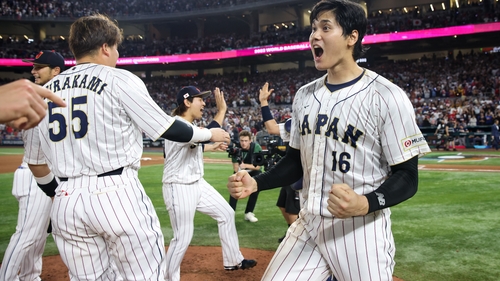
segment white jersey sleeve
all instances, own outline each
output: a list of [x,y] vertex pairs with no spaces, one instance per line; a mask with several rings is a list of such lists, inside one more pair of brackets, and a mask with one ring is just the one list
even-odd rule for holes
[[41,145],[39,137],[39,130],[38,126],[28,130],[24,130],[22,135],[23,139],[25,152],[23,158],[23,163],[27,163],[31,164],[38,165],[46,164],[46,160],[41,149]]
[[143,81],[135,75],[123,69],[116,69],[120,75],[116,75],[116,80],[115,87],[118,87],[121,91],[121,101],[126,112],[138,126],[140,128],[153,140],[158,139],[170,126],[173,123],[174,119],[163,111],[151,97]]
[[285,123],[280,123],[278,124],[279,128],[280,134],[281,139],[285,142],[289,142],[290,140],[290,133],[286,131],[285,127]]

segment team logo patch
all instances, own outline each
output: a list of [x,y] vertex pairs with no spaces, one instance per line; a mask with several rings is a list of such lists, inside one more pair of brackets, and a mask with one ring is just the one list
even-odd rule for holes
[[405,138],[402,140],[401,141],[403,148],[405,151],[422,145],[426,145],[427,143],[426,139],[425,138],[422,134],[417,134],[419,135],[416,135]]

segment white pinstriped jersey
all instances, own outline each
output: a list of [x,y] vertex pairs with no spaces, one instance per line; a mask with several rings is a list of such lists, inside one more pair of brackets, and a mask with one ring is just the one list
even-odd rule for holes
[[[165,145],[164,147],[165,155],[163,177],[163,183],[178,183],[187,184],[195,182],[203,178],[204,173],[203,156],[203,149],[201,143],[182,143],[165,140]],[[182,121],[194,127],[195,126],[181,117],[177,116],[173,116],[178,120]]]
[[25,144],[25,152],[23,158],[23,162],[38,165],[46,164],[45,158],[42,150],[41,149],[41,145],[39,141],[39,130],[37,126],[33,128],[28,130],[23,131],[22,137]]
[[[49,102],[48,116],[39,124],[41,147],[54,174],[59,177],[74,177],[82,175],[92,176],[128,166],[138,170],[143,150],[142,131],[155,141],[162,133],[168,129],[174,119],[166,114],[151,98],[143,81],[135,75],[125,70],[91,63],[72,67],[57,76],[44,85],[66,101],[67,108],[58,107]],[[28,151],[28,156],[24,159],[33,164],[40,160],[38,151]],[[35,142],[37,134],[32,134]]]
[[300,150],[302,165],[304,169],[304,179],[302,192],[304,209],[315,215],[332,216],[327,209],[328,194],[333,183],[347,183],[357,194],[367,194],[378,188],[389,175],[390,167],[408,160],[417,155],[421,156],[431,151],[426,141],[416,123],[413,107],[406,94],[397,86],[373,71],[365,70],[360,80],[353,84],[332,92],[326,86],[326,75],[302,87],[296,94],[293,105],[292,129],[290,146]]

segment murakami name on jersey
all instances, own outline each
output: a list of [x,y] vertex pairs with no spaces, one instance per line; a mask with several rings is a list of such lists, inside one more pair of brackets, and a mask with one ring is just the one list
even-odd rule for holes
[[[316,120],[314,127],[314,134],[320,135],[321,131],[321,127],[326,125],[327,128],[324,134],[327,137],[331,137],[336,140],[339,140],[338,133],[338,123],[340,119],[336,117],[332,119],[332,121],[328,124],[329,118],[326,114],[318,114]],[[347,125],[347,129],[345,130],[343,138],[340,140],[343,142],[350,145],[355,148],[357,147],[356,143],[360,137],[365,133],[352,125]],[[310,128],[309,115],[305,115],[302,122],[299,124],[300,130],[302,135],[311,134],[312,130]]]
[[418,135],[408,137],[402,140],[401,141],[403,147],[405,151],[418,146],[427,144],[427,142],[425,138],[422,134],[418,134]]
[[103,82],[99,77],[93,76],[89,81],[88,74],[82,76],[77,74],[77,75],[68,76],[64,78],[60,79],[55,79],[50,83],[44,86],[54,92],[55,92],[67,89],[76,88],[84,88],[94,92],[100,95],[107,85],[106,83],[101,83]]

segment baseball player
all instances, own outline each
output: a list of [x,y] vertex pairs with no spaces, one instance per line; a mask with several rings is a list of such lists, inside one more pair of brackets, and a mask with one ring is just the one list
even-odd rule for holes
[[[169,245],[166,258],[167,264],[166,280],[173,281],[179,281],[181,263],[191,241],[194,229],[194,218],[196,210],[217,220],[222,248],[224,270],[248,269],[255,266],[257,261],[244,258],[239,249],[239,243],[235,223],[235,213],[228,203],[217,190],[204,180],[203,151],[226,151],[227,143],[202,144],[198,143],[178,143],[170,141],[165,141],[165,158],[163,176],[163,196],[170,218],[173,233],[173,237]],[[205,104],[203,99],[212,93],[209,91],[201,92],[195,86],[185,86],[177,94],[177,102],[178,106],[173,113],[176,119],[192,126],[194,121],[201,118]],[[214,92],[218,111],[213,120],[207,127],[220,127],[223,122],[227,108],[223,93],[217,87]]]
[[252,178],[243,170],[229,178],[228,189],[234,198],[243,198],[254,192],[292,183],[303,175],[302,206],[298,219],[290,228],[264,273],[262,280],[325,280],[332,274],[340,281],[388,281],[393,279],[395,246],[391,230],[390,207],[400,203],[414,195],[418,185],[418,157],[431,151],[415,121],[414,109],[403,90],[378,74],[358,66],[355,61],[363,51],[361,42],[366,32],[366,13],[359,4],[345,0],[323,0],[315,5],[310,15],[311,26],[310,45],[316,68],[327,73],[318,79],[300,88],[295,97],[293,107],[290,147],[283,159],[268,172]]
[[[142,143],[143,132],[154,141],[162,136],[167,139],[181,142],[220,141],[229,142],[229,134],[220,128],[208,129],[194,128],[169,116],[152,100],[143,81],[132,73],[115,67],[119,55],[117,49],[122,40],[121,30],[115,22],[101,14],[78,18],[70,27],[69,46],[76,60],[76,66],[71,67],[44,85],[69,103],[67,108],[61,108],[49,102],[47,116],[32,133],[24,135],[25,143],[25,159],[33,173],[37,182],[49,196],[54,196],[51,214],[54,239],[64,262],[68,268],[71,280],[115,280],[110,260],[114,261],[123,280],[164,280],[165,252],[163,236],[155,209],[138,178],[138,171],[143,150]],[[61,179],[58,186],[55,177]]]
[[[268,99],[274,90],[275,89],[269,89],[269,84],[267,81],[260,90],[259,93],[259,99],[261,106],[261,111],[265,127],[270,134],[275,135],[279,135],[284,142],[290,142],[290,136],[289,129],[291,122],[291,118],[284,123],[277,123],[272,114],[269,107]],[[295,185],[287,185],[282,187],[276,204],[279,207],[282,214],[289,227],[298,218],[298,214],[300,210],[299,191],[291,187]],[[278,242],[281,243],[285,236],[278,239]]]
[[[50,197],[46,196],[38,186],[27,164],[23,162],[14,173],[12,194],[18,200],[19,204],[18,223],[16,227],[16,231],[12,236],[4,256],[0,269],[0,280],[40,280],[40,276],[42,269],[42,256],[46,242],[50,218],[50,210],[52,205],[52,201]],[[64,70],[64,59],[59,53],[52,51],[41,51],[33,60],[22,60],[34,64],[31,73],[35,79],[35,83],[39,85],[44,84]]]

